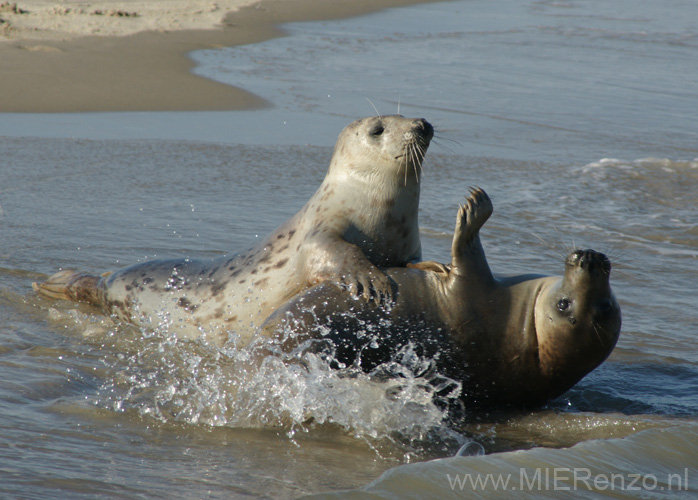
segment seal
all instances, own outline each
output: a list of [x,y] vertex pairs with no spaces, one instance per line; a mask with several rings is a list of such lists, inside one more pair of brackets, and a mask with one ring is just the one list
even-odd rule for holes
[[232,332],[239,345],[244,345],[267,316],[293,296],[317,282],[332,281],[349,290],[351,295],[378,302],[392,300],[392,290],[389,280],[378,267],[402,266],[421,259],[418,219],[419,194],[423,159],[433,135],[433,127],[425,120],[392,115],[364,118],[349,124],[339,135],[327,173],[319,188],[301,210],[248,251],[211,260],[180,259],[146,261],[100,277],[71,271],[60,271],[41,284],[33,283],[34,289],[45,296],[92,304],[119,320],[146,327],[163,327],[175,330],[183,336],[193,338],[205,333],[212,341],[225,341]]
[[431,261],[385,271],[397,288],[393,307],[363,303],[343,294],[331,283],[320,284],[305,291],[278,309],[262,326],[265,335],[274,335],[286,349],[302,348],[304,342],[328,349],[338,363],[357,366],[369,373],[382,364],[397,360],[397,354],[409,344],[427,359],[433,360],[437,373],[462,383],[461,397],[467,410],[518,409],[537,407],[561,395],[606,359],[616,344],[621,329],[621,311],[609,284],[611,264],[606,256],[593,250],[575,250],[566,258],[564,276],[548,277],[539,275],[495,276],[490,270],[479,236],[479,230],[492,213],[492,203],[484,191],[476,188],[459,210],[452,245],[450,266]]

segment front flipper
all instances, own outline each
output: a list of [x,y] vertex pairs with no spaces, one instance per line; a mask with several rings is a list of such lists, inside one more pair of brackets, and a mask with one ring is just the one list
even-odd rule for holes
[[314,249],[308,263],[310,267],[309,284],[314,284],[326,281],[332,281],[348,291],[355,297],[361,297],[367,301],[373,301],[377,304],[388,302],[393,302],[395,293],[393,283],[384,272],[370,262],[358,247],[343,240],[334,243],[331,248]]

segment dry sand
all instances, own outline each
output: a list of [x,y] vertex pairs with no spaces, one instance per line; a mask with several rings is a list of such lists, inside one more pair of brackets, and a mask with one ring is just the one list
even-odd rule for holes
[[194,50],[258,42],[284,35],[276,26],[286,22],[349,17],[390,7],[417,3],[421,0],[377,0],[367,3],[356,0],[108,0],[81,1],[20,0],[16,3],[0,1],[0,112],[162,111],[167,110],[228,110],[258,108],[268,105],[266,101],[249,92],[193,75],[190,71],[193,64],[186,54]]

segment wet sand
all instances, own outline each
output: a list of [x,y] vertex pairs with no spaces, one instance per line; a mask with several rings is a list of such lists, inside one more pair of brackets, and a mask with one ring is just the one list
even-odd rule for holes
[[[199,2],[201,8],[165,19],[175,0],[156,0],[160,10],[153,10],[153,2],[114,2],[110,1],[66,2],[51,7],[45,0],[29,0],[15,4],[3,3],[0,8],[0,112],[28,112],[45,113],[60,112],[234,110],[260,108],[270,105],[267,101],[253,94],[254,89],[243,90],[190,74],[193,63],[188,57],[189,51],[253,43],[285,35],[278,27],[281,23],[351,17],[387,8],[420,3],[420,0],[376,0],[369,5],[351,0],[265,0],[251,3],[246,0],[232,0],[228,2]],[[206,9],[223,10],[218,18],[203,15]],[[208,24],[208,29],[187,29]]]

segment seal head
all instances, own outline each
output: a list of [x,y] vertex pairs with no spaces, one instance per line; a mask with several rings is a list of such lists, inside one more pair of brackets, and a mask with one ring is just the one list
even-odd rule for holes
[[[542,288],[535,305],[535,328],[538,340],[540,369],[551,385],[555,385],[555,381],[573,377],[581,377],[599,365],[607,356],[616,344],[621,326],[621,314],[620,307],[610,287],[611,261],[603,254],[592,249],[573,251],[566,259],[564,276]],[[565,383],[559,389],[566,390]]]

